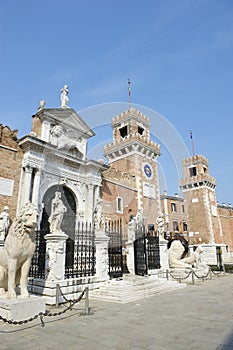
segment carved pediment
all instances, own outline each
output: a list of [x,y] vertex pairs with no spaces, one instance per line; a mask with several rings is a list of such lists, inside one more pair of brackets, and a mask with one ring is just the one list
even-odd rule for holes
[[40,109],[36,115],[40,120],[42,124],[42,140],[46,141],[60,150],[82,159],[86,158],[86,150],[87,140],[91,137],[95,135],[94,131],[90,128],[74,109],[70,108],[46,108]]
[[54,125],[51,125],[50,134],[50,143],[55,146],[59,150],[70,153],[75,156],[79,158],[81,158],[85,157],[86,153],[86,139],[76,134],[75,130],[68,128],[67,128],[63,125],[58,124]]
[[56,125],[62,125],[62,127],[66,130],[74,131],[73,132],[78,138],[81,137],[87,139],[95,135],[94,131],[90,128],[77,112],[72,108],[48,108],[42,110],[38,113],[42,122],[47,119],[51,124]]

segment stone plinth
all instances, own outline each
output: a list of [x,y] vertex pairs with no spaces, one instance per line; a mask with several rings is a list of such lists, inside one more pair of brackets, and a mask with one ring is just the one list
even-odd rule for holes
[[64,279],[65,271],[65,266],[66,244],[66,240],[69,236],[62,232],[54,232],[49,234],[45,235],[46,243],[46,255],[45,272],[46,280],[49,281],[59,282],[60,280]]
[[206,264],[211,265],[217,265],[217,259],[216,248],[216,244],[202,244],[202,246],[204,250],[202,254],[202,259]]
[[44,301],[41,297],[31,296],[27,298],[18,298],[12,299],[0,298],[0,316],[9,320],[19,321],[24,320],[26,320],[33,317],[41,312],[45,313],[45,303]]
[[109,279],[108,268],[108,243],[110,238],[106,235],[104,231],[97,231],[96,234],[95,242],[96,246],[96,276],[100,278],[100,279],[104,281],[108,279]]

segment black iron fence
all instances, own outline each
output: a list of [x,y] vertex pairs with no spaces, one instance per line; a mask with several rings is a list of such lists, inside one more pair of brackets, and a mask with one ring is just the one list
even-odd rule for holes
[[159,236],[153,235],[147,235],[146,238],[146,243],[147,257],[148,269],[150,270],[154,269],[158,269],[161,267],[160,262],[160,257],[159,240]]
[[[75,239],[68,238],[66,242],[65,276],[65,278],[82,277],[93,276],[95,273],[95,254],[96,250],[95,245],[95,234],[93,229],[91,225],[83,222],[78,223],[74,238]],[[45,279],[45,270],[46,248],[46,241],[44,237],[48,232],[43,231],[45,230],[41,230],[36,232],[36,249],[32,259],[29,275],[29,277]]]
[[123,265],[122,244],[122,223],[121,219],[119,220],[109,221],[106,225],[105,229],[106,235],[108,235],[110,239],[109,240],[108,254],[109,260],[109,274],[110,278],[118,278],[122,276],[123,274]]
[[45,277],[45,266],[46,246],[46,242],[44,237],[46,233],[42,230],[38,230],[35,237],[36,247],[32,260],[29,273],[29,277],[37,278],[41,278],[44,279]]
[[69,238],[66,242],[66,251],[65,274],[65,278],[83,277],[92,276],[95,274],[95,263],[96,259],[95,255],[96,251],[95,242],[95,233],[90,223],[79,222],[76,230],[74,240]]

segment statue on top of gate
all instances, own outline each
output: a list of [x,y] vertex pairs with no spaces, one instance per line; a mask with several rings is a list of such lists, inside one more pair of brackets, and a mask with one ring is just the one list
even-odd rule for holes
[[48,220],[48,221],[50,225],[50,232],[53,233],[63,233],[63,231],[61,229],[61,225],[63,220],[64,214],[67,210],[61,199],[61,192],[55,192],[55,196],[53,200],[52,199],[51,210],[51,214]]
[[93,223],[95,231],[97,231],[104,230],[105,224],[104,217],[102,213],[102,200],[98,200],[96,204],[96,206],[93,213]]
[[157,228],[157,232],[160,238],[164,239],[163,235],[164,233],[164,221],[163,214],[160,214],[158,218],[156,220]]
[[143,214],[143,210],[144,209],[140,208],[137,213],[136,216],[136,221],[137,229],[139,230],[143,228],[144,222]]
[[130,220],[128,224],[128,242],[130,243],[134,242],[135,238],[136,224],[136,220],[134,216],[132,214],[130,217]]

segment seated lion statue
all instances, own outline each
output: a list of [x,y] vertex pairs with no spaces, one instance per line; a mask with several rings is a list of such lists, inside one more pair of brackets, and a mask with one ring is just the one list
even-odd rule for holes
[[28,297],[29,295],[27,288],[27,280],[33,254],[35,250],[35,231],[38,219],[38,211],[36,206],[31,203],[27,203],[20,211],[19,215],[14,220],[11,226],[8,234],[6,238],[4,247],[0,252],[0,294],[5,295],[7,291],[7,297],[11,299],[16,297],[16,293],[15,288],[19,285],[21,297]]

